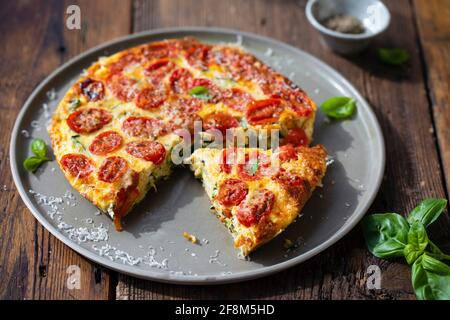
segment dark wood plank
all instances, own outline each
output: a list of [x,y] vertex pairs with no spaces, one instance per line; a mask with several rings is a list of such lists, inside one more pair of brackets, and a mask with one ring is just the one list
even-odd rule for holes
[[421,0],[414,0],[415,14],[418,27],[419,37],[423,50],[426,67],[426,73],[428,81],[428,87],[429,99],[431,100],[437,138],[441,154],[443,168],[446,179],[447,193],[450,188],[450,72],[450,63],[449,59],[450,55],[450,14],[450,1],[433,0],[429,1]]
[[[405,214],[426,196],[445,197],[437,150],[432,129],[432,123],[422,71],[423,67],[419,52],[412,8],[409,0],[387,2],[393,18],[389,31],[376,42],[369,51],[354,59],[345,58],[331,53],[319,40],[317,34],[305,19],[304,10],[306,1],[232,0],[215,1],[201,0],[157,0],[151,1],[137,0],[134,6],[134,31],[138,31],[171,26],[195,25],[228,27],[267,35],[294,45],[313,54],[338,69],[362,92],[373,107],[382,126],[387,146],[387,162],[385,178],[380,193],[369,212],[395,211]],[[366,251],[360,228],[356,227],[350,234],[331,248],[307,262],[276,275],[253,281],[230,285],[200,287],[170,285],[136,279],[120,274],[117,299],[195,299],[228,298],[319,299],[414,299],[411,283],[409,267],[402,262],[388,262],[373,257]],[[374,53],[375,46],[388,46],[403,47],[411,53],[411,61],[405,70],[393,70],[378,63]],[[381,290],[370,290],[366,289],[367,267],[373,264],[378,265],[382,272]],[[434,238],[446,248],[450,244],[447,235],[450,224],[447,214],[433,228]]]
[[[54,1],[2,1],[0,5],[0,33],[5,44],[0,53],[0,108],[2,112],[0,120],[0,299],[103,299],[114,298],[115,286],[115,276],[113,272],[103,269],[81,257],[47,232],[32,216],[23,203],[15,189],[9,167],[9,146],[10,134],[17,114],[26,98],[41,80],[67,59],[101,42],[129,33],[130,29],[131,5],[129,1],[116,0],[88,1]],[[69,4],[78,4],[81,9],[82,30],[69,30],[65,28],[66,9]],[[78,265],[81,269],[81,290],[69,290],[66,285],[68,275],[66,271],[69,265]]]

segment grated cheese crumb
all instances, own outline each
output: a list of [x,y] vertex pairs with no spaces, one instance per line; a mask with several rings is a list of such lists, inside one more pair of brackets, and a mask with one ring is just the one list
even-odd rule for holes
[[26,138],[30,138],[30,133],[26,130],[25,129],[21,131],[21,134]]
[[50,89],[50,90],[46,92],[47,98],[50,100],[55,100],[57,96],[56,93],[55,88],[54,88]]
[[326,160],[326,165],[327,167],[331,165],[333,163],[334,163],[335,160],[333,156],[329,155],[327,155]]
[[40,123],[37,120],[33,120],[31,123],[31,127],[34,129],[36,129],[36,131],[40,131],[42,127]]
[[220,250],[216,250],[214,254],[209,257],[209,262],[210,264],[215,263],[223,267],[225,267],[228,265],[219,260],[219,258]]
[[47,103],[43,103],[42,107],[45,118],[48,119],[51,117],[51,113],[49,111],[49,107]]
[[95,245],[92,245],[92,248],[99,253],[100,256],[104,256],[108,258],[112,261],[114,261],[118,260],[124,264],[126,264],[132,266],[136,265],[142,262],[142,258],[136,258],[125,252],[116,248],[116,247],[109,245],[111,244],[106,244],[99,248]]

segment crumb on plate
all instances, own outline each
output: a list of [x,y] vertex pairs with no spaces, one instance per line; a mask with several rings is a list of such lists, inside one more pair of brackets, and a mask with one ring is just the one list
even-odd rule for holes
[[189,241],[195,244],[198,243],[198,239],[193,235],[188,233],[189,232],[183,232],[183,237]]

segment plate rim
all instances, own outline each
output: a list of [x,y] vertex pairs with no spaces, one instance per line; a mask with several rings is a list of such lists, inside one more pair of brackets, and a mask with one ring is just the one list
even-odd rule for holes
[[[77,55],[57,68],[36,86],[21,108],[15,121],[11,134],[10,149],[10,166],[14,182],[22,200],[33,215],[52,235],[76,252],[88,259],[109,269],[135,277],[165,283],[191,285],[210,285],[241,282],[268,276],[285,270],[306,261],[330,247],[341,239],[351,231],[367,212],[377,195],[380,188],[385,169],[385,143],[382,131],[376,116],[370,105],[354,86],[341,74],[331,66],[307,52],[291,45],[270,37],[228,28],[193,26],[186,27],[174,27],[153,29],[127,35],[102,43]],[[14,147],[20,130],[19,126],[31,104],[44,87],[63,71],[89,55],[120,43],[165,33],[190,33],[201,32],[211,34],[221,34],[251,38],[270,44],[271,43],[297,54],[306,55],[313,63],[318,64],[328,72],[339,79],[357,100],[362,102],[369,118],[368,120],[374,127],[374,141],[377,142],[381,159],[373,189],[368,200],[359,213],[351,216],[344,225],[325,241],[305,253],[280,263],[268,266],[264,266],[257,270],[244,271],[236,274],[207,276],[199,276],[166,274],[149,270],[139,270],[134,267],[114,261],[110,261],[83,247],[70,239],[47,220],[32,203],[21,181]]]

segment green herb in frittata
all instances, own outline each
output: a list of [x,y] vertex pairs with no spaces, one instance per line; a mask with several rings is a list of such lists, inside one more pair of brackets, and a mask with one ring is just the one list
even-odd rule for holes
[[189,94],[195,98],[197,98],[206,101],[210,99],[211,97],[209,94],[209,89],[203,86],[196,86],[189,91]]

